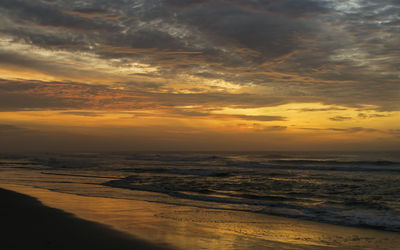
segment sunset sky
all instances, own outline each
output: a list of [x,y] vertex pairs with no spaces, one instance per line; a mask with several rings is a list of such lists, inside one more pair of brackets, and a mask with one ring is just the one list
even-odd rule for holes
[[133,150],[393,150],[400,148],[400,0],[166,0],[0,0],[0,151],[55,150],[102,151]]

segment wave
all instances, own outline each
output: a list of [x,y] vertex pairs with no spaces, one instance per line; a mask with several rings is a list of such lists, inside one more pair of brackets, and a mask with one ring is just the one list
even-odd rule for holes
[[102,176],[92,175],[77,174],[73,174],[69,173],[68,174],[64,173],[55,173],[45,172],[41,172],[41,174],[46,175],[64,176],[75,177],[87,177],[91,178],[106,179],[112,179],[113,177]]
[[[127,189],[154,192],[143,198],[163,202],[170,202],[179,205],[207,206],[211,208],[243,210],[251,212],[298,218],[337,224],[377,228],[392,231],[400,231],[400,161],[397,155],[337,154],[308,154],[301,153],[285,154],[217,153],[204,154],[198,153],[170,153],[118,154],[110,154],[80,155],[76,157],[72,154],[64,155],[40,155],[19,160],[15,159],[0,159],[0,166],[5,169],[14,167],[23,168],[28,167],[41,173],[44,178],[34,181],[54,189],[55,183],[63,183],[71,177],[75,177],[73,182],[92,183],[102,182],[105,186]],[[74,192],[78,193],[91,192],[82,190],[80,185]],[[117,196],[132,198],[124,191]],[[67,188],[64,184],[59,189]]]
[[[279,161],[264,163],[253,161],[227,161],[224,163],[228,166],[232,166],[246,168],[272,169],[291,170],[300,170],[339,171],[355,172],[360,171],[385,172],[400,172],[400,163],[394,162],[388,162],[384,161],[372,162],[357,161],[351,162],[329,161],[320,161],[296,160],[292,161],[280,160]],[[305,164],[310,161],[313,164]],[[284,165],[280,164],[287,163]]]
[[283,164],[304,165],[312,164],[321,165],[344,165],[348,166],[357,165],[364,165],[379,166],[400,165],[400,162],[389,161],[385,160],[369,161],[348,161],[328,160],[271,160],[268,162],[276,164]]
[[172,162],[194,162],[213,161],[217,161],[226,159],[225,157],[213,155],[181,155],[159,154],[138,154],[136,155],[130,155],[125,157],[126,160],[134,160],[151,161]]
[[[374,202],[369,202],[354,200],[332,203],[328,202],[317,206],[303,205],[305,200],[280,196],[274,196],[244,195],[236,196],[216,194],[211,190],[207,189],[189,188],[182,190],[178,188],[164,187],[161,185],[141,184],[137,184],[130,182],[124,179],[108,181],[102,184],[110,187],[152,192],[163,193],[175,198],[218,204],[222,205],[221,207],[215,206],[211,208],[220,208],[227,209],[226,205],[244,205],[239,208],[237,206],[231,209],[280,216],[303,219],[333,224],[338,224],[350,226],[366,227],[385,230],[389,231],[400,232],[400,216],[389,208]],[[289,203],[286,201],[294,201],[294,203]],[[339,210],[338,205],[342,205]]]
[[226,177],[231,175],[232,174],[226,171],[216,171],[204,169],[192,169],[162,168],[157,168],[151,167],[153,168],[122,168],[117,170],[124,172],[143,173],[150,173],[165,174],[186,175],[208,176],[217,177]]

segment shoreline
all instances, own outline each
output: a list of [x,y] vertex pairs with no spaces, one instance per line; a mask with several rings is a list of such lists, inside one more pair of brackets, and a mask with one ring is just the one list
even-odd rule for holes
[[63,193],[26,186],[1,184],[0,187],[35,197],[46,206],[56,208],[88,221],[92,221],[110,226],[116,230],[148,242],[163,246],[171,246],[177,249],[325,249],[329,248],[362,249],[393,249],[400,244],[400,234],[377,230],[339,226],[290,218],[236,211],[221,211],[213,209],[204,209],[192,207],[185,207],[144,201],[113,198],[94,197]]
[[128,234],[114,230],[106,225],[78,218],[72,214],[61,210],[43,205],[39,200],[33,197],[6,189],[0,188],[0,201],[1,199],[0,213],[1,223],[3,228],[2,239],[2,246],[11,249],[95,249],[99,250],[106,249],[138,249],[161,250],[173,249],[165,246],[159,246],[134,237]]

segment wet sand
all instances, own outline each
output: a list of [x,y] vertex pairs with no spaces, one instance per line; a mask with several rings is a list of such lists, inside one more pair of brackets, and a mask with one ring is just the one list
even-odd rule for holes
[[[111,226],[115,229],[142,239],[141,244],[148,242],[159,245],[168,245],[178,249],[315,249],[327,249],[331,248],[348,249],[396,249],[400,244],[400,234],[396,233],[360,228],[355,228],[274,216],[236,211],[200,208],[134,200],[80,196],[24,186],[10,185],[1,185],[2,187],[32,196],[37,198],[46,205],[64,210],[86,220],[93,221]],[[127,249],[125,248],[108,248],[100,243],[100,249]],[[132,249],[153,249],[147,246]],[[113,244],[104,239],[109,246]],[[53,249],[72,249],[71,247]],[[60,231],[61,236],[66,234]],[[30,233],[25,230],[25,235]],[[13,213],[15,217],[19,213]],[[112,235],[122,236],[114,233]]]
[[70,214],[63,211],[45,206],[35,198],[8,190],[0,189],[0,198],[1,202],[0,211],[0,218],[2,230],[1,239],[1,249],[26,249],[35,250],[56,249],[60,250],[65,249],[92,249],[96,250],[107,249],[151,249],[155,250],[168,249],[165,247],[157,246],[148,242],[134,238],[126,233],[119,232],[101,224],[80,219]]

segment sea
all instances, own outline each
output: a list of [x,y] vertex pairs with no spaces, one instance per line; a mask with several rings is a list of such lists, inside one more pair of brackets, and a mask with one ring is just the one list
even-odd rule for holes
[[116,152],[112,153],[54,153],[0,154],[0,183],[23,185],[55,191],[86,196],[141,200],[175,205],[259,213],[355,227],[364,227],[396,232],[400,232],[400,152],[132,152]]

